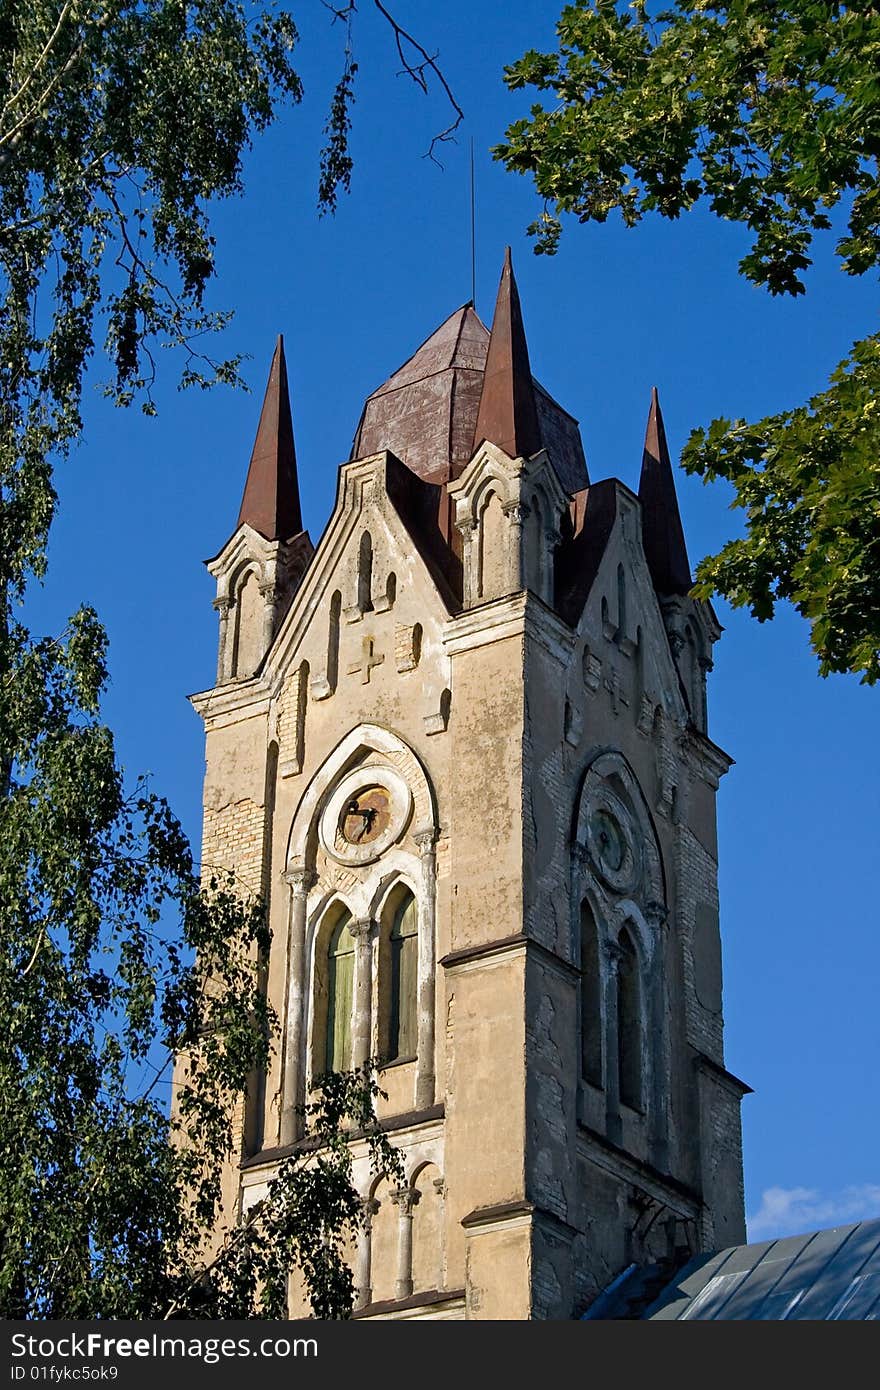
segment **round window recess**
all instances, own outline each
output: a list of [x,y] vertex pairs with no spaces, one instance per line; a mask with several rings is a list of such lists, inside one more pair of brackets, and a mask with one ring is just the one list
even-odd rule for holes
[[586,819],[587,846],[591,861],[602,879],[616,892],[624,892],[631,888],[635,877],[636,861],[629,819],[622,807],[608,797],[601,796],[593,802]]
[[369,766],[351,771],[337,785],[322,815],[319,830],[320,840],[326,852],[338,862],[349,865],[360,865],[372,862],[401,837],[411,816],[412,798],[408,785],[398,773],[388,768]]
[[614,873],[619,873],[623,866],[626,854],[626,843],[622,829],[616,818],[608,810],[600,809],[593,813],[590,822],[590,834],[598,856],[604,865]]

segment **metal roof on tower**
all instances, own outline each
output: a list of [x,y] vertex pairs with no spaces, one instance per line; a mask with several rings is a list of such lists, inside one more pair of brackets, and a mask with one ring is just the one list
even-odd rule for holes
[[642,509],[642,528],[644,552],[657,591],[662,594],[687,594],[692,586],[692,579],[676,492],[674,478],[657,389],[653,387],[649,413],[638,493]]
[[427,480],[439,483],[459,474],[471,457],[473,437],[490,334],[469,303],[452,313],[404,365],[367,398],[350,457],[363,457],[387,449],[396,454],[414,473]]
[[531,375],[520,306],[508,248],[500,284],[491,334],[469,303],[456,310],[388,380],[369,396],[365,404],[351,453],[353,459],[388,449],[404,462],[410,470],[426,481],[442,483],[458,477],[483,439],[489,439],[514,457],[547,448],[562,486],[573,492],[587,485],[587,469],[577,421],[555,401]]
[[247,523],[268,540],[287,540],[303,531],[283,336],[279,335],[274,352],[238,520],[238,526]]
[[535,396],[518,292],[512,267],[510,247],[507,247],[497,297],[473,442],[475,450],[484,440],[494,442],[511,457],[528,457],[538,452],[542,446]]

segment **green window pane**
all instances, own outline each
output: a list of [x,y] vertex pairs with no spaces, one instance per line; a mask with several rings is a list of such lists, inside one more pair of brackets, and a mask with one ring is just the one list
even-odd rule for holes
[[417,1025],[416,1012],[418,977],[418,946],[416,902],[409,894],[395,914],[390,935],[390,1006],[388,1052],[389,1060],[416,1055],[417,1049]]
[[354,941],[349,930],[350,915],[346,913],[339,921],[331,937],[328,950],[328,998],[325,1069],[337,1071],[346,1070],[351,1067],[351,1027],[354,979]]
[[602,1019],[600,993],[599,949],[596,923],[589,905],[585,901],[581,908],[581,1071],[586,1080],[599,1088],[602,1084]]
[[641,1036],[641,997],[638,960],[633,941],[624,927],[617,938],[620,951],[617,976],[618,1042],[618,1079],[620,1101],[634,1109],[642,1109]]

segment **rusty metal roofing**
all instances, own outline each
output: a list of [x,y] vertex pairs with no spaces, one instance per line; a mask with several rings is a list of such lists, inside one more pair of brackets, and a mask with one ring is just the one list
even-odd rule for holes
[[572,627],[577,625],[603,556],[617,515],[617,487],[615,479],[605,479],[575,493],[572,498],[571,511],[572,529],[570,534],[566,534],[557,554],[555,586],[555,608]]
[[638,493],[642,509],[643,548],[656,590],[662,594],[687,594],[692,585],[690,568],[663,419],[656,387],[653,387],[649,413]]
[[302,523],[292,422],[283,339],[279,334],[274,352],[237,525],[247,523],[269,540],[286,540],[303,531]]
[[587,465],[577,420],[559,405],[539,383],[533,379],[541,442],[548,452],[562,487],[573,495],[588,485]]
[[880,1319],[880,1220],[873,1220],[736,1247],[694,1257],[658,1293],[655,1280],[650,1302],[639,1311],[637,1303],[639,1290],[651,1287],[648,1270],[633,1267],[596,1301],[584,1317],[651,1320],[860,1321]]
[[485,440],[496,444],[512,458],[530,456],[538,452],[542,446],[537,409],[519,297],[512,266],[511,253],[507,246],[496,302],[473,441],[474,450]]
[[350,457],[358,459],[388,448],[413,472],[425,480],[439,482],[459,474],[470,458],[489,339],[489,333],[470,304],[460,307],[426,340],[412,357],[366,400]]
[[470,303],[456,310],[387,381],[367,398],[350,455],[356,459],[388,449],[421,478],[433,482],[445,482],[460,475],[482,438],[487,437],[514,456],[546,447],[563,487],[573,492],[587,485],[587,469],[577,421],[528,373],[528,389],[524,380],[529,364],[516,288],[507,256],[496,308],[497,336],[495,355],[502,372],[487,403],[506,392],[509,419],[505,418],[504,401],[496,398],[490,436],[478,424],[491,336]]

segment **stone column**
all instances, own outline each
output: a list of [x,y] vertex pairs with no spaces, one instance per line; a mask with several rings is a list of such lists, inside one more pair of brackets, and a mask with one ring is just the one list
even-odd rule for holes
[[651,982],[648,1025],[651,1042],[648,1051],[650,1069],[649,1094],[652,1161],[660,1171],[666,1171],[668,1162],[668,1114],[670,1079],[669,1041],[665,1010],[666,946],[664,929],[668,915],[665,903],[652,901],[645,906],[645,916],[651,931],[652,945]]
[[699,726],[704,733],[707,729],[708,724],[707,705],[707,676],[713,670],[714,664],[711,658],[701,655],[698,659],[700,678],[700,718],[701,722]]
[[419,1190],[412,1188],[401,1187],[391,1194],[391,1200],[398,1208],[399,1217],[398,1236],[398,1272],[396,1284],[396,1299],[408,1298],[413,1293],[412,1265],[412,1242],[413,1210],[420,1197]]
[[437,1214],[439,1239],[437,1274],[437,1287],[439,1291],[446,1287],[446,1203],[447,1190],[445,1178],[434,1179],[433,1186],[438,1198],[438,1210]]
[[542,579],[543,587],[541,596],[548,605],[552,607],[554,600],[554,563],[556,552],[562,542],[562,534],[560,530],[553,528],[549,528],[542,538]]
[[621,1133],[619,1082],[618,1029],[618,971],[622,952],[616,941],[604,942],[605,966],[605,1057],[606,1135],[613,1142],[619,1144]]
[[315,880],[315,875],[303,866],[296,866],[284,875],[290,888],[288,918],[287,965],[287,995],[279,1141],[282,1146],[292,1144],[302,1133],[302,1117],[297,1108],[305,1102],[305,1057],[304,1038],[306,1003],[306,975],[305,942],[308,893]]
[[363,1223],[358,1231],[357,1244],[356,1287],[356,1308],[363,1308],[372,1301],[371,1268],[372,1219],[379,1210],[379,1203],[373,1198],[366,1197],[361,1199],[361,1207],[363,1215]]
[[436,855],[435,850],[436,832],[432,827],[414,833],[414,838],[419,850],[422,885],[418,929],[418,942],[417,1055],[415,1109],[420,1110],[433,1106],[435,1099],[435,1057]]
[[523,585],[522,562],[522,536],[523,522],[531,510],[518,500],[503,504],[502,510],[509,523],[509,592],[514,593],[519,592]]
[[229,619],[232,601],[227,595],[218,595],[213,602],[213,606],[219,615],[219,629],[218,648],[217,681],[218,685],[225,683],[229,678],[231,664],[229,650]]
[[455,523],[462,538],[463,592],[463,606],[467,608],[476,605],[479,592],[476,549],[477,525],[474,519],[469,517]]
[[276,604],[276,586],[274,579],[260,585],[259,590],[264,602],[262,633],[261,658],[268,650],[274,635]]
[[375,923],[370,918],[349,922],[349,930],[355,942],[354,995],[354,1012],[352,1034],[352,1068],[362,1067],[370,1057],[372,1034],[372,945],[375,934]]

